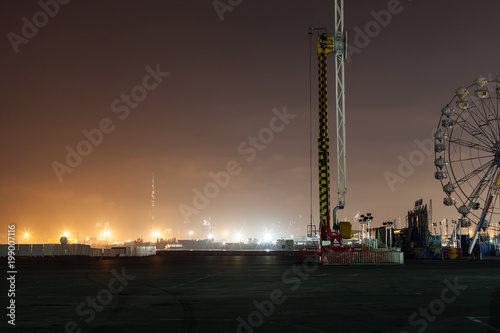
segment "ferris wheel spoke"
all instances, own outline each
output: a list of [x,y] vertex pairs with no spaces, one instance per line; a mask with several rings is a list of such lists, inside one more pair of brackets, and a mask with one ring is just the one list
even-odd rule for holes
[[[481,108],[476,102],[476,101],[469,96],[469,98],[474,105],[478,112],[477,114],[478,118],[482,118],[483,121],[486,122],[489,120],[487,114],[484,109],[485,108]],[[480,100],[480,105],[483,106],[482,100],[481,102]],[[471,113],[471,115],[474,115],[474,113]]]
[[483,130],[478,126],[476,126],[464,118],[460,116],[461,120],[462,121],[457,121],[456,124],[471,136],[475,138],[477,140],[483,143],[485,146],[490,147],[493,143],[490,138],[489,138],[485,135]]
[[[479,112],[478,115],[482,115],[484,119],[488,119],[487,115],[486,117],[486,112],[482,112],[484,111],[477,105],[476,100],[475,98],[471,98],[473,97],[469,94],[466,95]],[[484,99],[478,98],[479,102],[483,102]],[[469,88],[473,86],[473,85],[469,87]],[[491,95],[487,95],[490,96],[492,96]],[[487,93],[489,94],[489,92]]]
[[490,178],[493,172],[496,168],[496,166],[492,165],[481,179],[481,181],[475,186],[474,190],[470,196],[468,196],[464,193],[465,196],[469,198],[470,203],[470,207],[474,204],[475,204],[478,199],[484,191],[487,188],[490,181],[489,177]]
[[476,225],[479,223],[474,221],[475,220],[479,220],[480,218],[481,217],[477,214],[473,212],[468,213],[473,216],[476,219],[471,219],[469,216],[469,220],[473,222]]
[[[482,99],[481,103],[489,117],[488,118],[491,123],[492,121],[492,127],[494,134],[494,139],[499,140],[500,138],[500,124],[498,121],[499,117],[498,106],[496,109],[492,98],[488,98],[490,99],[483,101]],[[489,85],[487,89],[489,96],[492,96],[491,93]],[[496,90],[493,92],[496,93]],[[496,127],[495,125],[496,122]]]
[[[480,126],[485,129],[484,130],[485,135],[488,134],[487,137],[490,138],[490,142],[494,145],[497,141],[498,134],[495,129],[495,127],[493,123],[495,119],[486,119]],[[488,131],[489,129],[489,133]]]
[[[494,139],[491,133],[491,129],[489,127],[488,123],[481,123],[471,116],[470,118],[474,121],[475,126],[473,127],[478,130],[470,135],[472,135],[479,140],[483,142],[487,145],[493,145],[495,140]],[[470,121],[466,123],[470,124]],[[489,128],[490,132],[487,132]]]
[[[467,110],[469,115],[469,119],[472,119],[475,125],[474,127],[480,132],[481,132],[488,141],[493,144],[496,140],[494,139],[496,135],[492,134],[492,131],[489,126],[489,122],[485,112],[479,107],[474,99],[468,93],[467,96],[470,101],[474,106],[474,108],[468,108]],[[490,132],[487,131],[489,128]],[[465,120],[462,116],[461,118]],[[471,123],[467,121],[469,124]]]
[[475,176],[479,174],[485,170],[489,168],[490,168],[493,163],[493,161],[491,161],[477,169],[464,176],[460,179],[455,182],[457,185],[461,185]]
[[474,105],[475,109],[473,107],[472,111],[477,110],[477,113],[470,112],[471,110],[472,109],[468,109],[470,113],[471,116],[476,115],[479,121],[482,117],[482,120],[486,120],[487,118],[486,114],[483,111],[482,113],[482,109],[477,105],[475,100],[469,96],[469,98],[472,104]]
[[493,119],[486,118],[479,121],[478,122],[478,126],[482,129],[482,133],[483,131],[485,137],[489,139],[489,140],[492,144],[496,143],[497,134],[493,125]]
[[459,138],[451,137],[448,141],[451,143],[456,144],[461,146],[480,150],[484,152],[491,153],[493,153],[492,148],[491,148],[487,146],[483,145]]
[[473,160],[481,159],[490,157],[494,157],[496,155],[489,155],[485,156],[473,157],[461,159],[450,161],[449,162],[449,163],[453,163],[466,161]]

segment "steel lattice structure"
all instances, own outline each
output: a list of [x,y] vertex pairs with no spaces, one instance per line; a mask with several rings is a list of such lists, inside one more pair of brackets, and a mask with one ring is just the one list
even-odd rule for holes
[[318,80],[319,102],[319,127],[318,150],[319,184],[320,222],[321,239],[327,241],[332,241],[332,237],[337,238],[337,232],[332,236],[330,216],[330,170],[329,151],[330,147],[328,131],[327,75],[327,55],[331,53],[335,53],[335,79],[336,137],[337,187],[338,204],[333,211],[333,223],[336,224],[336,210],[344,208],[346,197],[346,151],[345,128],[345,81],[344,60],[346,56],[346,36],[344,32],[344,0],[335,0],[335,36],[329,36],[325,33],[318,36]]

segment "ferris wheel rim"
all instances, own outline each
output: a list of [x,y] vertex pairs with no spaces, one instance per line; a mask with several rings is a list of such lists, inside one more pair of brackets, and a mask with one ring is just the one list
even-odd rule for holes
[[[483,213],[475,212],[478,208],[472,209],[478,203],[485,208],[487,199],[490,195],[494,195],[492,210],[485,210],[490,221],[495,216],[500,215],[500,208],[496,204],[500,202],[498,191],[494,194],[491,192],[500,174],[500,89],[500,76],[492,83],[497,83],[492,95],[491,86],[487,80],[483,79],[484,84],[479,86],[476,82],[464,88],[459,88],[446,106],[447,112],[442,111],[437,128],[435,139],[436,147],[438,142],[445,147],[444,151],[435,149],[436,178],[440,180],[443,189],[447,196],[444,201],[447,206],[454,206],[457,211],[472,222],[477,225]],[[472,87],[476,87],[474,98],[470,91]],[[446,189],[447,184],[451,184],[451,192]],[[460,213],[459,207],[464,207],[461,211],[467,214]],[[445,176],[438,177],[441,171]],[[458,200],[454,199],[454,193]],[[443,132],[438,136],[439,131]]]

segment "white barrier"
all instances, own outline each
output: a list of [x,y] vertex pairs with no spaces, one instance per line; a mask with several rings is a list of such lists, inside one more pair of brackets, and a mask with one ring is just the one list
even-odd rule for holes
[[156,247],[154,246],[131,246],[126,248],[126,256],[152,256],[156,255]]
[[[90,245],[84,244],[15,244],[15,256],[21,256],[25,257],[32,256],[36,257],[65,256],[91,256],[95,257],[106,256],[110,257],[123,256],[136,256],[140,257],[145,256],[152,256],[156,255],[156,246],[142,246],[120,247],[109,249],[90,248]],[[8,245],[4,244],[0,244],[0,257],[8,257]]]

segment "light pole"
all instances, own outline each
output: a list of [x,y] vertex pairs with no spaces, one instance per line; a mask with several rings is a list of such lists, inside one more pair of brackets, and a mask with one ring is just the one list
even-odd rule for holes
[[366,224],[364,220],[365,215],[360,215],[359,219],[358,217],[358,222],[361,224],[362,228],[361,245],[364,246],[365,240],[365,224]]
[[384,239],[386,250],[388,249],[388,222],[383,222],[383,224],[385,227],[385,237]]
[[454,239],[454,247],[457,247],[458,232],[457,231],[458,223],[457,221],[452,219],[452,226],[453,230],[452,239]]
[[364,244],[364,225],[366,224],[368,225],[367,229],[368,237],[368,244],[369,248],[371,244],[370,229],[370,224],[373,219],[373,217],[371,213],[367,213],[365,217],[365,215],[360,215],[360,217],[358,221],[359,222],[362,224],[363,228],[363,246]]
[[443,234],[442,221],[439,222],[440,226],[440,243],[442,247],[443,245]]
[[388,222],[387,223],[389,230],[390,245],[391,251],[392,249],[392,238],[393,230],[394,226],[392,221],[391,223],[390,221]]

